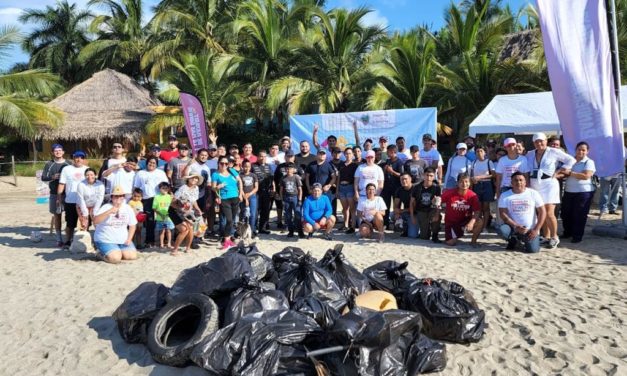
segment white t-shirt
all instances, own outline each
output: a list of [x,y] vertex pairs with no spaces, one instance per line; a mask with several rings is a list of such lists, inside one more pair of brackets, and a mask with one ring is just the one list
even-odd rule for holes
[[60,184],[65,184],[65,202],[68,203],[75,204],[78,202],[78,198],[77,191],[79,183],[84,180],[85,176],[85,171],[88,167],[86,166],[76,167],[72,165],[64,167],[61,173],[59,181]]
[[519,171],[523,173],[528,173],[529,171],[527,164],[527,160],[525,156],[519,156],[513,160],[506,155],[499,159],[498,163],[496,167],[496,173],[502,175],[500,187],[511,187],[511,177],[513,173]]
[[82,180],[79,184],[77,188],[77,194],[78,200],[77,204],[80,209],[82,214],[85,215],[88,213],[88,208],[93,208],[94,213],[98,211],[103,202],[105,189],[104,185],[100,180],[96,180],[94,184],[88,184],[86,180]]
[[[591,192],[595,191],[596,187],[592,182],[592,178],[585,180],[581,180],[571,176],[569,176],[565,182],[565,191],[572,193]],[[593,160],[586,157],[580,161],[575,163],[572,167],[572,172],[581,173],[585,171],[589,171],[596,172],[596,168],[595,164]]]
[[400,149],[397,153],[398,158],[402,161],[404,162],[409,159],[412,159],[410,149],[408,148],[404,149],[406,150],[400,151]]
[[384,201],[380,196],[376,196],[373,200],[369,200],[365,197],[360,197],[357,207],[357,211],[362,212],[366,221],[372,221],[376,212],[381,211],[386,211],[387,207]]
[[142,199],[146,199],[151,198],[155,196],[158,190],[158,185],[162,182],[169,182],[167,176],[163,170],[156,169],[150,172],[146,170],[142,170],[136,173],[133,186],[139,188],[143,191]]
[[270,169],[274,175],[274,173],[278,165],[285,162],[284,155],[284,153],[280,153],[273,157],[269,155],[266,156],[266,163],[270,165]]
[[354,176],[355,178],[359,178],[359,193],[362,197],[366,195],[365,189],[367,184],[374,183],[378,190],[379,185],[378,182],[384,180],[384,174],[382,168],[377,165],[368,166],[367,164],[361,164],[356,170]]
[[115,171],[107,176],[106,179],[108,183],[109,193],[112,188],[117,186],[121,186],[125,195],[129,195],[132,194],[134,179],[137,172],[133,170],[127,171],[123,168]]
[[428,151],[424,150],[420,150],[419,153],[419,157],[427,162],[428,167],[432,167],[433,162],[436,161],[438,162],[437,166],[441,166],[443,165],[443,161],[441,156],[437,149],[433,148]]
[[446,184],[449,178],[453,178],[457,182],[457,176],[461,173],[468,173],[471,163],[469,159],[465,156],[461,156],[456,154],[456,155],[452,157],[449,161],[448,167],[445,178],[444,183]]
[[505,193],[500,197],[498,205],[499,208],[507,208],[508,216],[517,223],[529,229],[533,228],[537,222],[536,209],[544,205],[542,198],[538,192],[534,189],[526,188],[524,192],[516,194],[511,190]]
[[473,162],[471,166],[472,170],[472,175],[473,177],[482,176],[489,174],[490,172],[495,170],[495,168],[494,163],[490,160],[486,158],[486,159],[482,161],[478,160],[478,159]]
[[[94,241],[99,242],[113,244],[122,244],[128,239],[128,231],[127,226],[137,225],[137,219],[134,211],[127,203],[122,203],[117,214],[110,214],[107,219],[95,226]],[[105,212],[113,207],[111,204],[104,204],[95,214],[96,216]]]

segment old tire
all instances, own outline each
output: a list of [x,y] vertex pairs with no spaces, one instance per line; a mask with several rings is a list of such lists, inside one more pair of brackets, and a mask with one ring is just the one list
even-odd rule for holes
[[154,360],[165,365],[181,367],[187,364],[193,348],[205,337],[218,329],[218,307],[208,296],[201,294],[184,294],[176,297],[160,310],[153,320],[149,328],[147,346]]

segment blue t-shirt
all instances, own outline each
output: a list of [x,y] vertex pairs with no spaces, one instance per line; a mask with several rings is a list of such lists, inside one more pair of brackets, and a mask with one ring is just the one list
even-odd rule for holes
[[225,184],[225,186],[220,189],[220,195],[221,199],[227,199],[239,197],[239,191],[237,179],[230,172],[228,176],[223,176],[218,172],[214,172],[211,177],[212,182],[214,182],[218,185]]
[[312,196],[308,196],[305,200],[303,206],[303,217],[305,221],[312,225],[313,225],[323,217],[328,218],[332,213],[332,208],[331,203],[329,199],[326,195],[321,195],[318,199],[314,199]]
[[[158,159],[157,169],[165,171],[166,163],[164,160]],[[143,159],[138,162],[138,166],[140,170],[146,170],[146,159]]]

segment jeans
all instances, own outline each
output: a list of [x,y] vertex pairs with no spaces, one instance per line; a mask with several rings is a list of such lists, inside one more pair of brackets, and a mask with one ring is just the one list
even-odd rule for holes
[[409,212],[402,212],[401,215],[403,222],[404,229],[407,231],[407,236],[410,238],[417,238],[418,236],[418,225],[413,223],[411,219],[410,214]]
[[621,183],[621,177],[615,177],[608,180],[605,178],[600,178],[600,187],[601,191],[600,193],[599,208],[602,213],[606,213],[609,211],[615,211],[618,207],[618,194],[620,189]]
[[[252,231],[257,232],[256,226],[257,220],[257,209],[258,205],[257,194],[248,197],[249,204],[248,209],[249,207],[249,217],[248,222],[250,226]],[[243,200],[240,204],[240,217],[245,218],[246,203]]]
[[298,200],[298,196],[285,196],[283,199],[284,219],[287,225],[289,232],[294,232],[297,227],[297,223],[300,222],[300,213],[301,209]]
[[540,237],[538,236],[531,240],[528,239],[526,235],[517,234],[511,226],[507,224],[502,224],[499,228],[499,232],[502,238],[508,241],[508,246],[510,242],[511,243],[516,243],[520,241],[524,243],[526,253],[538,253],[540,250]]

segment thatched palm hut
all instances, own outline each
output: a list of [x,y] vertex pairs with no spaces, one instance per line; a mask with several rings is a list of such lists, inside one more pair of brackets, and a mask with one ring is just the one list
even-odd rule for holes
[[[159,101],[151,96],[150,92],[141,86],[131,78],[123,74],[110,69],[106,69],[95,74],[87,80],[50,102],[50,105],[60,109],[65,113],[64,126],[54,129],[45,129],[42,133],[42,138],[51,142],[65,142],[84,149],[95,148],[106,148],[111,141],[123,142],[129,145],[136,145],[140,140],[144,132],[144,126],[155,113],[150,107],[162,105]],[[109,149],[104,149],[103,154],[107,154]]]

